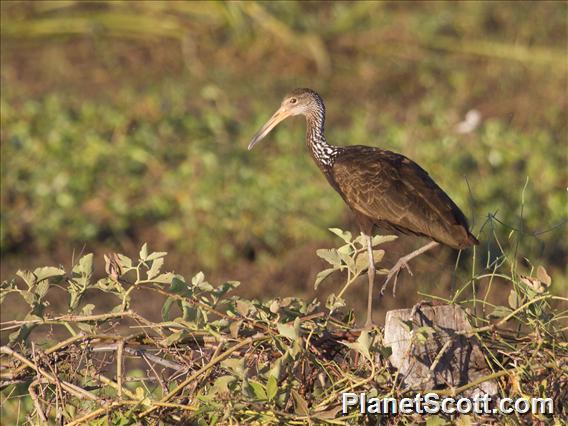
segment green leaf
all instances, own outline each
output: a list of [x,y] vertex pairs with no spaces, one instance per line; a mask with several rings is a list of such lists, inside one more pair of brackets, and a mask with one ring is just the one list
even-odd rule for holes
[[156,259],[152,261],[152,265],[150,269],[147,272],[147,277],[149,281],[158,275],[162,266],[163,266],[164,260],[163,258],[156,258]]
[[501,318],[505,317],[511,313],[512,311],[511,309],[504,306],[497,306],[489,315],[490,317],[497,318]]
[[[363,271],[368,268],[369,259],[367,250],[363,252],[359,253],[356,259],[356,265],[355,270],[357,274],[361,273]],[[383,259],[385,252],[384,250],[373,250],[373,256],[374,264],[377,265]]]
[[508,303],[509,305],[513,310],[519,308],[522,304],[522,299],[515,290],[511,290],[508,299]]
[[215,394],[227,394],[231,392],[229,386],[237,380],[234,376],[229,375],[225,375],[217,378],[212,386],[211,392]]
[[240,358],[228,358],[221,362],[221,366],[226,369],[230,371],[237,377],[242,380],[245,375],[245,358],[244,357]]
[[31,332],[36,326],[35,324],[24,324],[16,331],[10,334],[9,335],[9,342],[11,343],[15,343],[21,341],[26,340],[29,335]]
[[316,279],[314,285],[314,290],[317,290],[318,286],[333,272],[337,269],[332,268],[328,268],[321,271],[317,274]]
[[292,324],[288,323],[284,324],[280,323],[277,324],[277,328],[280,335],[289,339],[295,342],[300,336],[300,319],[301,318],[297,317]]
[[286,351],[284,355],[283,355],[277,359],[272,363],[272,368],[268,371],[269,376],[274,376],[277,380],[280,376],[282,366],[286,361],[290,359],[290,355],[288,351]]
[[45,280],[40,281],[35,288],[35,293],[38,297],[39,299],[43,298],[48,291],[49,287],[49,281],[44,279]]
[[243,322],[244,321],[240,320],[238,321],[232,321],[229,326],[229,329],[231,336],[232,337],[236,339],[238,338],[238,335]]
[[216,288],[214,289],[213,293],[216,298],[219,299],[221,298],[229,292],[236,288],[240,285],[240,281],[227,281],[222,284]]
[[371,355],[369,350],[371,342],[370,340],[368,331],[362,331],[360,335],[356,341],[352,343],[350,342],[341,342],[341,343],[364,356],[369,362],[373,362],[372,361]]
[[181,301],[182,312],[182,316],[185,321],[189,323],[193,323],[193,325],[197,327],[201,326],[203,321],[205,321],[204,312],[200,308],[196,307],[191,304],[185,301]]
[[330,231],[341,238],[342,239],[347,243],[351,241],[352,237],[352,236],[351,232],[347,231],[344,231],[338,228],[329,228]]
[[81,295],[73,286],[69,286],[68,290],[69,296],[69,311],[71,312],[75,310],[79,304],[80,299]]
[[537,269],[537,277],[541,282],[543,284],[547,287],[551,285],[551,278],[547,271],[546,270],[541,264]]
[[9,293],[17,291],[16,285],[15,283],[15,279],[11,279],[10,281],[2,281],[0,285],[0,304],[3,303],[5,298]]
[[91,334],[93,333],[93,326],[87,323],[83,323],[80,322],[76,323],[77,327],[82,331],[86,333]]
[[189,290],[187,284],[183,281],[177,277],[174,277],[171,282],[170,289],[169,289],[171,293],[183,295],[187,294]]
[[355,273],[355,264],[354,259],[350,256],[344,253],[339,253],[338,251],[339,256],[341,259],[352,273]]
[[414,335],[415,335],[419,342],[423,343],[427,341],[429,337],[433,335],[436,331],[432,327],[426,326],[422,326],[417,328],[414,330]]
[[268,400],[271,401],[275,399],[278,390],[278,386],[276,378],[273,376],[269,376],[268,379],[266,387],[266,392]]
[[380,249],[378,250],[373,250],[373,257],[375,264],[375,265],[380,262],[381,262],[384,256],[385,252],[385,250]]
[[30,304],[30,307],[36,304],[37,300],[37,296],[36,296],[35,292],[31,291],[21,291],[20,294],[24,299],[29,306]]
[[[117,292],[122,288],[117,282],[112,279],[108,278],[101,278],[95,283],[94,287],[99,289],[105,292]],[[68,291],[72,291],[73,286],[72,288],[71,286]]]
[[326,410],[317,412],[317,413],[312,414],[312,418],[316,418],[316,419],[325,421],[328,420],[332,420],[336,418],[339,413],[342,409],[342,405],[338,405],[328,410]]
[[360,252],[356,258],[355,265],[355,273],[358,274],[368,268],[369,259],[368,256],[367,252],[362,252],[361,254]]
[[41,268],[36,268],[34,271],[34,275],[35,275],[38,282],[42,281],[43,280],[55,277],[57,277],[65,275],[65,271],[63,269],[55,267],[39,267]]
[[268,399],[266,391],[264,386],[260,383],[256,381],[250,380],[249,379],[248,383],[253,392],[253,393],[257,400],[265,401]]
[[224,318],[221,318],[216,320],[210,321],[208,321],[207,324],[210,328],[217,330],[223,330],[225,329],[231,324],[228,319]]
[[166,322],[169,318],[169,312],[171,308],[171,306],[175,301],[175,299],[171,297],[168,297],[165,301],[162,307],[161,312],[162,320]]
[[145,261],[150,261],[154,260],[161,259],[167,255],[167,252],[154,252],[152,253],[146,257]]
[[247,300],[239,299],[238,299],[235,304],[235,308],[238,313],[244,317],[246,317],[247,316],[249,311],[252,304],[253,303]]
[[191,282],[193,286],[199,286],[204,280],[204,273],[200,271],[192,278]]
[[147,243],[144,243],[139,253],[139,257],[141,261],[146,261],[148,256],[148,250]]
[[339,253],[334,249],[318,249],[316,252],[317,256],[323,259],[338,269],[341,265],[341,259]]
[[448,424],[444,418],[436,415],[437,416],[427,416],[426,421],[426,426],[443,426],[447,424]]
[[295,410],[296,413],[302,416],[308,416],[309,412],[308,405],[306,401],[295,389],[291,389],[291,393],[293,397],[294,400]]
[[366,235],[362,234],[360,234],[354,239],[353,243],[355,243],[362,247],[367,247],[368,241],[367,242],[368,237]]
[[93,265],[93,255],[94,254],[90,253],[85,255],[80,259],[78,264],[73,268],[73,272],[79,273],[88,280],[89,280],[94,270]]
[[94,311],[95,305],[93,304],[86,304],[82,309],[81,311],[82,315],[92,315],[93,309]]
[[[9,342],[13,343],[21,341],[25,341],[31,332],[38,324],[24,324],[18,330],[13,333],[9,334]],[[40,305],[36,305],[33,310],[24,317],[24,321],[43,321],[43,318],[42,318],[44,306]]]
[[339,254],[343,254],[352,255],[354,250],[351,244],[346,244],[336,249]]
[[156,283],[167,284],[171,284],[172,281],[174,277],[173,273],[167,272],[169,273],[163,273],[153,278],[152,277],[152,281]]
[[145,391],[143,387],[139,386],[140,387],[136,387],[135,391],[135,395],[137,400],[141,400],[144,399],[145,395]]
[[17,270],[16,275],[23,279],[29,289],[33,288],[33,287],[36,283],[36,277],[32,272],[28,271]]
[[118,304],[112,308],[110,312],[112,313],[116,313],[123,312],[124,310],[124,308],[122,304]]
[[132,268],[132,260],[128,257],[122,254],[118,253],[117,252],[118,261],[119,265],[123,271],[126,271]]
[[388,359],[392,354],[392,347],[390,346],[384,346],[380,345],[378,351],[379,349],[379,352],[384,359]]
[[[93,264],[93,254],[89,253],[79,259],[78,263],[72,268],[72,278],[68,281],[69,285],[68,289],[70,297],[69,306],[69,310],[73,311],[77,308],[84,293],[90,284],[90,280],[94,271]],[[113,283],[108,286],[108,291],[104,286],[100,279],[95,285],[103,290],[103,291],[116,292],[116,284]]]
[[398,237],[395,235],[377,235],[372,237],[372,246],[374,247],[378,245],[396,240]]
[[344,299],[336,296],[336,295],[332,293],[328,296],[325,307],[331,311],[335,311],[337,309],[344,307],[346,303]]
[[200,291],[208,293],[213,291],[214,289],[212,285],[208,282],[205,281],[198,283],[197,287]]
[[457,418],[453,424],[453,426],[470,426],[477,425],[478,423],[474,417],[470,415],[462,415]]
[[165,339],[164,343],[166,346],[170,346],[178,342],[184,338],[185,332],[184,330],[174,332]]

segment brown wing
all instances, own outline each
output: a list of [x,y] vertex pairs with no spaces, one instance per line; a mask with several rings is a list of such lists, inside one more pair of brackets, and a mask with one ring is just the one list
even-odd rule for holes
[[331,176],[338,191],[353,210],[371,220],[378,225],[386,225],[403,232],[424,236],[457,249],[464,248],[478,243],[474,236],[469,233],[467,220],[459,208],[431,178],[426,171],[409,159],[399,154],[366,146],[352,146],[346,148],[336,159],[331,171]]

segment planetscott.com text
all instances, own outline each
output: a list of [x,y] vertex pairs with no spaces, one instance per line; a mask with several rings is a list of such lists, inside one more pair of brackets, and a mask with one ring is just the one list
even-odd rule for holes
[[523,414],[527,413],[540,414],[553,414],[553,402],[551,398],[515,398],[492,398],[486,394],[468,398],[443,397],[433,393],[417,394],[413,397],[403,398],[378,398],[374,397],[368,398],[365,393],[342,393],[342,414],[348,414],[352,409],[364,414],[410,414],[414,413],[423,414],[452,414],[456,413],[463,414],[494,414],[499,413],[510,414],[514,413]]

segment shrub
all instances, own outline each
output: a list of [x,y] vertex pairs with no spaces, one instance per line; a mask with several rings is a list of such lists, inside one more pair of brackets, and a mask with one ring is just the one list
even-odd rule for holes
[[[2,306],[17,293],[30,307],[25,319],[2,322],[2,332],[11,331],[8,343],[2,347],[2,418],[20,423],[24,417],[34,423],[47,420],[77,425],[82,422],[128,424],[142,420],[170,424],[186,421],[201,424],[257,423],[261,424],[331,422],[360,423],[364,419],[354,412],[346,416],[341,415],[340,393],[366,391],[369,396],[409,396],[388,361],[389,349],[382,342],[380,330],[364,331],[354,330],[355,316],[337,295],[331,295],[324,309],[317,300],[308,302],[293,297],[263,301],[247,300],[230,294],[239,283],[228,281],[215,288],[200,272],[190,280],[162,270],[166,252],[150,252],[145,244],[135,260],[120,254],[105,255],[106,277],[93,281],[93,256],[85,254],[69,272],[52,266],[17,272],[19,277],[2,283],[0,298]],[[482,379],[499,381],[501,397],[549,397],[555,399],[555,414],[551,417],[533,414],[532,421],[561,422],[567,415],[562,399],[567,390],[564,378],[568,353],[561,323],[563,314],[553,307],[555,301],[568,301],[549,292],[552,281],[542,266],[524,276],[503,256],[466,283],[449,302],[469,307],[475,335],[480,339],[493,373]],[[347,285],[366,268],[361,242],[344,231],[333,229],[344,241],[340,248],[317,252],[337,270],[350,269]],[[161,322],[151,321],[131,307],[134,292],[163,301]],[[68,313],[47,315],[46,294],[62,287],[68,292]],[[84,299],[88,290],[112,294],[117,306],[105,313]],[[494,306],[487,297],[496,284],[510,291],[508,306]],[[35,331],[59,328],[70,335],[55,340]],[[490,418],[468,417],[470,421],[518,421],[498,413]],[[400,414],[392,420],[420,421],[427,418]],[[478,297],[474,288],[484,281],[487,285],[485,297]],[[477,384],[472,383],[453,390],[459,394]],[[389,239],[382,237],[374,240],[376,246]],[[317,276],[319,285],[329,270]],[[427,421],[446,421],[440,415]],[[472,288],[474,297],[462,297]],[[432,391],[445,394],[452,389]]]

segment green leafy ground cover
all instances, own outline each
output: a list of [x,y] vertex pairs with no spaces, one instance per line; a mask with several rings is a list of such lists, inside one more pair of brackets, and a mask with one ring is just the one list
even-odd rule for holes
[[[8,2],[2,5],[2,204],[0,243],[3,254],[56,251],[62,240],[72,247],[92,246],[131,250],[145,240],[191,255],[190,265],[211,271],[236,259],[278,257],[291,247],[329,238],[323,230],[345,222],[344,206],[313,165],[303,146],[303,125],[298,121],[286,124],[256,153],[246,153],[248,140],[279,103],[283,94],[297,86],[310,86],[322,93],[328,105],[328,138],[332,143],[375,145],[401,152],[422,164],[471,218],[477,233],[489,214],[529,235],[524,248],[554,268],[561,265],[566,254],[566,241],[558,236],[566,219],[566,127],[565,4],[522,4],[514,8],[499,3],[415,5],[367,2],[351,7],[341,3],[314,7],[298,3],[140,4],[131,8],[120,2],[100,3],[94,11],[76,2],[35,4]],[[470,134],[456,134],[455,127],[472,108],[481,111],[481,125]],[[528,177],[522,222],[518,222],[519,195]],[[129,24],[135,15],[140,22],[135,26]],[[186,33],[185,43],[176,39]]]
[[[151,225],[161,238],[183,251],[198,247],[196,262],[210,266],[217,259],[233,259],[251,245],[261,249],[263,244],[276,252],[305,240],[322,238],[321,226],[341,221],[342,206],[336,194],[328,188],[304,151],[299,123],[285,134],[277,134],[278,151],[265,147],[268,153],[250,154],[235,132],[226,132],[231,122],[231,108],[220,118],[216,106],[188,114],[180,91],[172,90],[172,96],[166,95],[169,106],[164,110],[156,93],[134,101],[134,110],[127,110],[131,98],[126,94],[122,105],[86,101],[76,105],[57,95],[26,102],[18,107],[3,103],[4,162],[2,178],[6,205],[2,215],[2,239],[5,251],[30,238],[42,248],[53,246],[58,239],[79,242],[122,237]],[[449,127],[449,120],[439,124],[429,123],[415,127],[411,131],[422,135],[412,154],[439,180],[452,187],[452,196],[479,224],[487,213],[496,213],[499,219],[514,226],[519,194],[519,175],[534,176],[527,186],[523,226],[532,234],[544,231],[542,223],[553,225],[563,222],[566,198],[564,191],[550,190],[561,185],[562,155],[549,156],[556,144],[549,133],[543,131],[529,136],[505,127],[497,120],[488,120],[476,140],[451,133],[437,141],[437,136]],[[407,130],[384,116],[382,120],[387,134],[381,144],[402,152],[409,135]],[[366,142],[364,123],[355,123],[347,129],[337,131],[330,125],[330,138],[339,143]],[[532,243],[563,249],[563,242],[555,240],[554,233],[545,233]],[[256,121],[245,126],[243,137],[252,134]],[[445,161],[439,162],[440,151],[444,152]]]
[[[18,272],[18,277],[2,283],[0,298],[2,306],[20,296],[30,308],[25,319],[2,322],[2,333],[9,333],[8,344],[2,347],[2,418],[15,424],[50,422],[72,424],[180,424],[349,424],[374,423],[379,418],[366,418],[354,410],[346,415],[341,412],[341,392],[367,392],[369,397],[412,397],[387,359],[391,349],[383,343],[381,329],[357,331],[354,312],[345,308],[342,292],[330,296],[323,307],[315,298],[311,303],[295,297],[266,300],[248,300],[231,294],[239,284],[233,280],[214,287],[201,272],[189,280],[180,275],[163,271],[166,252],[151,252],[145,243],[136,259],[117,253],[105,257],[107,276],[94,281],[92,254],[81,257],[70,272],[53,266]],[[568,416],[565,403],[568,350],[563,322],[566,314],[556,306],[568,300],[548,292],[555,284],[542,266],[523,275],[505,254],[495,263],[492,273],[480,273],[463,282],[454,297],[443,301],[469,308],[472,332],[480,341],[492,373],[472,383],[462,383],[458,388],[423,389],[443,395],[458,395],[485,380],[498,380],[500,397],[553,398],[554,414],[465,416],[402,414],[383,419],[391,424],[423,422],[430,424],[489,422],[508,424],[539,421],[545,424],[561,424]],[[344,244],[335,249],[317,251],[332,267],[319,275],[315,285],[321,285],[331,271],[349,270],[346,287],[367,271],[365,243],[346,232],[334,229]],[[132,296],[141,292],[154,299],[165,295],[160,321],[150,321],[131,307]],[[47,314],[46,294],[61,288],[67,293],[68,312]],[[96,305],[86,302],[85,295],[93,291],[113,294],[116,305],[113,310],[100,312]],[[498,306],[491,303],[495,291],[509,291],[508,305]],[[413,329],[417,344],[429,333],[436,333],[436,328]],[[390,237],[374,239],[379,264],[383,246]],[[63,331],[66,336],[50,337],[55,330]],[[476,292],[482,282],[487,284],[484,293]]]

